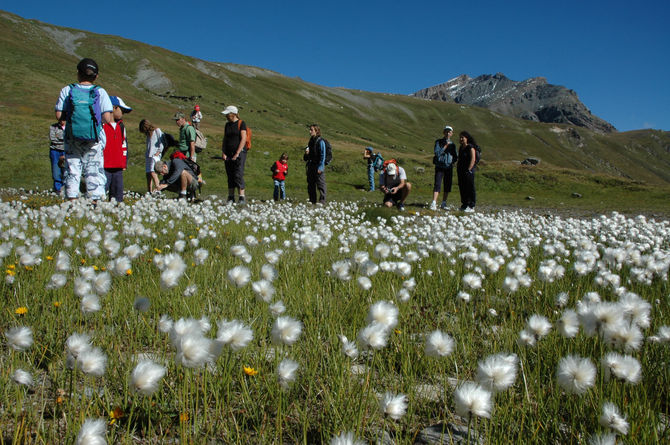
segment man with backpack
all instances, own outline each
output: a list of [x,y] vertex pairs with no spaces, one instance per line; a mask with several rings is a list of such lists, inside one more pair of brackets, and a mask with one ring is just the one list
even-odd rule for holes
[[447,209],[447,199],[448,195],[451,191],[453,179],[453,167],[458,158],[457,152],[455,144],[450,140],[453,133],[453,128],[447,124],[443,131],[444,137],[435,141],[433,163],[435,166],[435,172],[433,198],[429,208],[435,211],[437,207],[436,202],[439,196],[440,190],[442,186],[444,187],[443,198],[440,209]]
[[197,176],[184,159],[177,157],[171,160],[169,165],[163,161],[156,162],[155,167],[155,172],[163,176],[157,189],[159,191],[165,189],[179,194],[179,199],[190,198],[194,198],[198,183]]
[[325,166],[328,161],[327,156],[327,141],[321,137],[321,131],[318,124],[313,124],[309,126],[310,139],[303,158],[306,162],[306,168],[307,184],[309,199],[312,204],[317,204],[317,188],[319,192],[319,198],[318,203],[325,204],[327,190],[325,176]]
[[65,86],[61,91],[55,107],[55,114],[58,121],[65,121],[64,153],[67,172],[65,180],[65,197],[71,200],[78,198],[81,178],[84,177],[88,197],[95,202],[104,196],[106,180],[104,170],[103,151],[105,144],[105,135],[102,124],[112,122],[112,104],[106,91],[93,83],[98,77],[98,65],[93,59],[85,58],[77,64],[77,72],[78,82]]
[[393,207],[395,204],[401,212],[405,210],[404,203],[411,190],[412,184],[408,182],[405,170],[396,163],[395,158],[384,162],[384,167],[380,175],[379,181],[381,190],[384,194],[383,205],[387,207]]
[[187,122],[184,113],[180,112],[176,112],[173,118],[180,129],[178,150],[194,161],[196,161],[196,148],[195,150],[196,133],[195,128]]
[[380,171],[383,167],[384,160],[382,156],[379,152],[373,155],[373,148],[369,146],[365,148],[364,157],[367,161],[367,167],[369,187],[369,191],[375,191],[375,172]]

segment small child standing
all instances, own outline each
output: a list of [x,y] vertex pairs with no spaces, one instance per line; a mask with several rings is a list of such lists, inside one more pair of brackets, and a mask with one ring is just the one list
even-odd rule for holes
[[273,173],[272,177],[274,182],[274,192],[273,197],[274,201],[278,201],[286,198],[285,189],[285,177],[288,171],[288,157],[287,153],[283,153],[278,160],[274,162],[270,169]]
[[106,191],[110,200],[115,199],[117,203],[123,201],[123,172],[127,167],[128,149],[126,133],[125,127],[122,119],[123,115],[132,111],[119,96],[109,96],[113,107],[112,111],[114,122],[104,124],[103,128],[105,133],[106,139],[104,150],[104,169],[107,181],[106,184]]

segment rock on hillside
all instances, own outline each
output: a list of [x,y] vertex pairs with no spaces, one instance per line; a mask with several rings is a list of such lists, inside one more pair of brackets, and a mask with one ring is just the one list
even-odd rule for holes
[[579,100],[576,92],[561,86],[548,84],[546,79],[542,77],[533,78],[522,81],[514,81],[499,73],[494,75],[484,75],[474,78],[464,75],[459,76],[444,83],[418,91],[412,95],[422,98],[484,107],[503,114],[528,120],[551,123],[563,123],[588,128],[597,132],[607,133],[617,131],[612,125],[592,114],[588,108]]

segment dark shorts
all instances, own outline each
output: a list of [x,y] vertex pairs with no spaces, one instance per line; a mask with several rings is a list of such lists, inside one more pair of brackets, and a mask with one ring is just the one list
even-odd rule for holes
[[401,194],[400,192],[396,192],[395,194],[388,193],[384,195],[383,202],[384,204],[388,202],[392,202],[396,205],[401,199]]
[[439,193],[441,190],[441,186],[444,186],[444,190],[446,193],[450,193],[452,188],[453,176],[453,167],[447,169],[435,168],[435,172],[434,187],[433,191]]

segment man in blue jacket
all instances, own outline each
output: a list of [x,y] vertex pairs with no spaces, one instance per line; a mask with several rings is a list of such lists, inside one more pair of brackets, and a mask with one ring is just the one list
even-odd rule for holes
[[310,139],[308,145],[305,151],[304,160],[307,162],[306,167],[306,173],[309,199],[312,204],[317,203],[317,188],[319,192],[319,203],[323,205],[326,201],[325,160],[326,162],[326,145],[324,140],[321,136],[321,131],[318,124],[313,124],[309,126]]

